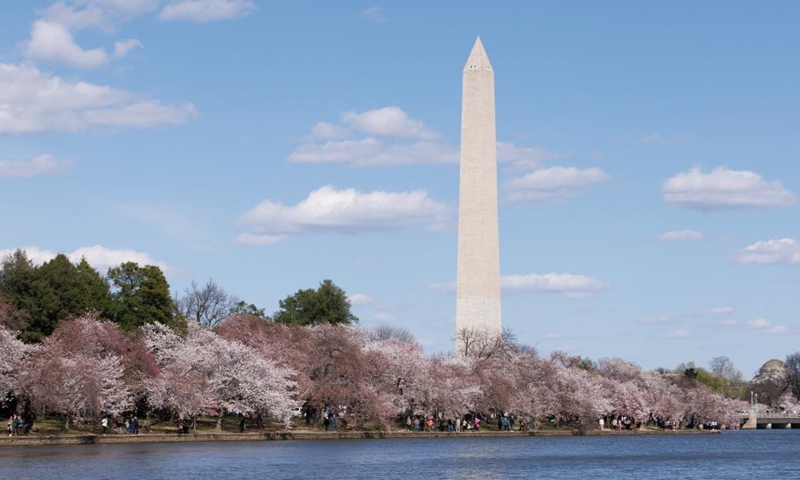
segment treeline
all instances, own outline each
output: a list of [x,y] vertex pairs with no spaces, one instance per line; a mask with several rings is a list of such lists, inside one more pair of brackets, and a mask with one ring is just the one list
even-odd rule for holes
[[[315,289],[303,289],[281,301],[279,310],[269,317],[262,309],[233,297],[211,281],[202,286],[193,283],[182,295],[170,296],[169,285],[158,267],[125,263],[101,275],[83,260],[74,265],[63,254],[37,267],[20,250],[2,260],[0,288],[0,392],[8,392],[2,403],[24,416],[28,425],[36,415],[59,414],[73,421],[123,414],[190,420],[233,413],[261,420],[268,414],[290,426],[294,409],[302,408],[305,423],[320,424],[326,411],[341,414],[354,427],[396,428],[412,415],[456,419],[466,415],[512,414],[535,425],[558,420],[586,429],[597,425],[598,419],[624,419],[632,424],[693,426],[710,421],[738,427],[739,412],[749,406],[738,398],[742,393],[741,375],[725,357],[716,358],[709,370],[685,364],[674,370],[647,371],[621,359],[590,360],[558,352],[543,358],[532,348],[518,344],[508,332],[496,337],[469,331],[458,331],[460,355],[425,355],[409,331],[397,328],[359,329],[345,292],[327,279]],[[769,370],[769,379],[782,387],[769,401],[779,401],[794,389],[784,363],[781,371]]]
[[293,409],[302,408],[305,423],[320,425],[325,411],[337,414],[353,428],[400,428],[410,416],[458,419],[466,415],[512,414],[537,428],[545,422],[557,422],[584,429],[595,428],[600,418],[625,420],[632,425],[675,425],[689,428],[711,421],[738,427],[738,411],[747,408],[747,403],[728,398],[680,374],[649,371],[619,359],[604,359],[596,363],[559,353],[543,358],[530,348],[516,344],[508,338],[478,338],[484,345],[461,357],[449,355],[426,356],[408,333],[397,329],[367,329],[338,324],[302,325],[278,323],[247,315],[231,315],[212,331],[191,321],[182,332],[157,323],[127,331],[109,321],[87,315],[63,322],[41,344],[24,344],[7,327],[0,327],[0,389],[10,392],[6,400],[30,423],[36,415],[62,414],[70,421],[97,420],[100,416],[127,414],[193,421],[204,415],[220,420],[231,412],[260,421],[268,414],[291,426]]
[[194,282],[181,294],[172,295],[169,284],[162,270],[157,266],[127,262],[109,269],[103,276],[83,258],[75,265],[62,253],[40,265],[35,265],[21,249],[3,258],[0,270],[0,314],[5,318],[4,324],[19,333],[19,338],[26,343],[40,342],[53,333],[62,322],[91,312],[95,317],[110,321],[125,331],[133,331],[144,325],[159,323],[184,331],[189,321],[211,329],[231,315],[247,315],[283,323],[310,325],[321,323],[351,324],[359,321],[350,311],[350,303],[344,291],[329,280],[323,281],[317,289],[302,289],[280,301],[280,309],[270,317],[260,308],[228,293],[212,280],[201,286]]
[[181,322],[166,279],[160,268],[152,265],[142,266],[132,262],[124,263],[102,275],[84,259],[74,265],[63,253],[37,267],[21,249],[3,259],[0,271],[0,306],[8,326],[20,332],[18,337],[25,342],[40,342],[53,333],[61,322],[91,312],[116,324],[126,331],[134,330],[145,324],[159,323],[177,327]]

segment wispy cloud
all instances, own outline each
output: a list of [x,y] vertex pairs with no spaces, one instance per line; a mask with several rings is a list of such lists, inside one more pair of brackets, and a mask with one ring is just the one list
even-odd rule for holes
[[787,207],[797,203],[797,197],[785,188],[780,181],[768,181],[754,172],[745,170],[731,170],[724,166],[707,172],[696,167],[686,172],[682,172],[667,180],[662,186],[664,202],[678,207],[697,210],[715,210],[722,209]]
[[250,14],[256,10],[256,4],[251,0],[172,0],[160,11],[158,17],[164,21],[186,21],[198,23],[206,23],[223,20],[228,20],[241,18]]
[[30,39],[27,43],[25,52],[29,57],[42,61],[61,63],[80,68],[92,68],[100,66],[106,63],[108,59],[106,51],[101,48],[85,49],[76,44],[70,31],[63,25],[48,21],[40,20],[33,23]]
[[375,299],[369,295],[361,293],[348,294],[348,299],[352,305],[357,306],[371,304]]
[[504,193],[503,198],[507,203],[535,203],[558,202],[582,193],[592,184],[608,181],[610,177],[607,173],[598,168],[580,169],[573,167],[554,166],[552,167],[539,169],[505,183],[502,188]]
[[383,23],[387,20],[380,7],[375,6],[370,8],[365,9],[360,12],[360,17],[365,20],[379,23]]
[[656,315],[658,316],[645,317],[640,319],[638,323],[647,324],[665,324],[674,323],[674,319],[668,316],[664,315]]
[[[321,121],[314,124],[302,143],[287,157],[288,161],[298,163],[323,164],[339,163],[357,167],[373,167],[430,164],[459,164],[459,147],[444,141],[440,133],[429,127],[421,120],[413,117],[396,105],[361,112],[351,111],[342,112],[337,123]],[[498,161],[510,165],[510,169],[528,169],[537,167],[542,161],[561,158],[569,154],[550,151],[536,147],[523,147],[506,142],[498,142]]]
[[757,242],[737,252],[733,255],[733,259],[736,263],[747,264],[791,264],[795,265],[800,264],[800,242],[790,238],[783,238]]
[[762,318],[758,318],[749,321],[745,324],[747,328],[760,331],[766,334],[773,335],[782,335],[788,333],[788,328],[784,325],[775,325],[767,319]]
[[683,329],[672,332],[665,337],[665,338],[670,339],[682,339],[691,337],[691,332],[687,330]]
[[[546,294],[569,298],[580,298],[592,296],[608,288],[607,283],[588,276],[562,273],[552,273],[540,274],[532,273],[524,275],[505,275],[501,277],[501,289],[504,293],[521,295],[530,294]],[[456,291],[456,282],[430,284],[426,287],[430,292],[452,294]]]
[[733,313],[733,308],[728,306],[723,306],[721,307],[716,307],[704,310],[697,310],[684,313],[683,316],[690,317],[699,317],[720,316],[729,315]]
[[324,186],[310,193],[307,198],[293,206],[288,206],[269,200],[265,200],[241,216],[236,222],[239,226],[251,228],[256,235],[282,235],[298,233],[342,233],[353,234],[371,231],[399,230],[416,223],[436,223],[444,221],[452,212],[452,208],[445,204],[429,198],[426,192],[419,190],[404,192],[394,192],[376,191],[363,193],[353,189],[338,190],[331,186]]
[[704,236],[700,231],[688,230],[668,231],[664,233],[659,236],[659,240],[668,242],[683,241],[695,241],[702,240]]
[[234,238],[233,243],[242,246],[263,246],[274,245],[289,239],[289,235],[252,234],[254,233],[241,233]]
[[52,156],[48,154],[43,154],[28,160],[0,160],[0,178],[30,178],[38,176],[60,174],[65,172],[69,169],[71,165],[65,162],[60,162]]
[[20,65],[0,64],[0,134],[17,134],[56,131],[78,132],[90,128],[150,128],[165,125],[184,123],[196,117],[197,113],[191,103],[180,106],[166,105],[159,101],[106,86],[64,79],[41,71],[33,67]]

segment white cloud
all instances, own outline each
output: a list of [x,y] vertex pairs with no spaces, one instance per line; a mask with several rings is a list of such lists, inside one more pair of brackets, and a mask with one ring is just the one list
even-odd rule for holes
[[105,11],[129,17],[131,17],[154,11],[158,8],[162,0],[74,0],[78,3],[92,7],[99,8]]
[[18,160],[0,160],[0,178],[29,178],[44,175],[49,175],[63,173],[69,168],[69,164],[57,161],[54,157],[48,154],[43,154],[26,161]]
[[754,319],[747,322],[747,326],[750,328],[759,329],[764,329],[769,328],[773,325],[768,320],[761,318],[757,318],[759,319]]
[[774,335],[782,335],[787,333],[788,331],[787,327],[783,325],[776,325],[765,330],[766,335],[767,334]]
[[572,298],[592,296],[607,288],[607,284],[599,280],[583,275],[551,273],[541,274],[532,273],[525,275],[508,275],[501,277],[501,289],[505,292],[511,294],[530,294],[547,293]]
[[[148,253],[127,249],[113,249],[98,245],[87,247],[81,247],[72,252],[65,254],[71,262],[78,263],[83,257],[93,267],[104,274],[109,268],[117,266],[125,262],[135,262],[141,266],[148,265],[158,266],[167,275],[179,274],[180,270],[171,267],[165,263],[153,259]],[[36,264],[41,264],[54,258],[57,254],[53,251],[32,247],[22,247],[29,259]],[[0,258],[13,253],[16,249],[0,250]]]
[[719,167],[707,173],[696,167],[686,172],[682,172],[664,182],[662,188],[664,201],[679,207],[698,210],[732,209],[739,208],[766,208],[791,206],[798,202],[796,196],[784,188],[780,181],[769,182],[755,172],[744,170],[731,170],[726,167]]
[[373,297],[363,293],[348,294],[348,298],[351,304],[355,306],[362,305],[370,304],[374,301]]
[[66,27],[60,24],[42,20],[33,23],[31,36],[26,49],[27,55],[38,60],[61,63],[80,68],[93,68],[105,64],[107,60],[107,53],[101,48],[84,50],[74,42],[73,36]]
[[345,233],[355,233],[385,230],[398,230],[417,222],[438,222],[450,215],[452,208],[428,197],[426,192],[418,190],[398,193],[379,191],[364,193],[352,189],[338,190],[328,185],[311,192],[306,199],[293,206],[288,206],[268,200],[263,201],[236,220],[238,225],[252,228],[259,234],[318,233],[334,232]]
[[772,322],[762,318],[757,318],[747,322],[746,326],[751,329],[758,330],[765,334],[774,335],[781,335],[786,333],[789,331],[785,325],[773,325]]
[[250,14],[256,10],[256,4],[250,0],[173,0],[162,8],[159,14],[160,19],[166,21],[172,21],[179,20],[203,23],[240,18]]
[[176,274],[180,271],[163,262],[153,259],[148,253],[127,249],[113,249],[97,245],[89,247],[82,247],[67,255],[72,262],[78,262],[81,258],[85,258],[91,265],[102,272],[107,269],[121,264],[125,262],[133,262],[137,263],[141,266],[146,265],[153,265],[157,266],[163,270],[165,274]]
[[663,241],[695,241],[703,239],[703,235],[700,231],[688,230],[672,231],[668,231],[660,235],[659,239]]
[[667,335],[665,338],[672,339],[680,339],[687,338],[691,336],[691,333],[687,330],[681,329],[683,330],[678,330]]
[[318,122],[312,127],[312,131],[310,137],[312,139],[325,140],[338,139],[343,138],[349,135],[349,130],[345,127],[340,126],[327,122]]
[[544,338],[547,340],[552,340],[559,339],[563,336],[561,334],[555,333],[550,332],[550,333],[545,334]]
[[69,5],[64,1],[60,1],[53,4],[46,9],[37,12],[44,20],[61,25],[69,29],[75,30],[90,29],[96,29],[108,32],[111,30],[110,20],[107,15],[102,9],[92,5],[88,5],[83,8],[77,8],[73,5]]
[[783,238],[757,242],[734,254],[733,258],[735,262],[743,264],[777,264],[781,263],[790,264],[800,264],[800,243],[793,239],[789,238]]
[[673,323],[674,320],[670,317],[665,315],[659,315],[657,316],[641,318],[639,322],[643,324],[662,324]]
[[80,81],[71,81],[43,72],[33,67],[0,63],[0,134],[34,133],[45,131],[80,131],[93,127],[130,127],[143,128],[182,123],[198,116],[191,103],[180,107],[165,105],[157,100],[147,99],[125,91]]
[[[341,114],[341,123],[337,124],[321,121],[313,125],[310,134],[306,138],[307,142],[300,145],[286,159],[291,162],[302,163],[342,163],[357,167],[399,165],[436,164],[459,164],[459,147],[440,140],[439,133],[425,126],[424,122],[410,116],[397,105],[359,112],[349,111]],[[498,162],[511,163],[513,168],[532,168],[545,160],[561,158],[567,154],[549,151],[535,147],[519,147],[510,143],[498,142]]]
[[[501,276],[501,289],[504,294],[548,294],[570,298],[579,298],[593,296],[597,293],[607,288],[607,284],[599,280],[583,275],[550,273],[544,274],[533,273],[525,275],[509,275]],[[456,292],[456,282],[430,284],[425,288],[434,293],[440,293],[451,294]]]
[[360,17],[365,20],[381,23],[385,22],[386,18],[383,14],[380,8],[376,6],[360,11]]
[[261,234],[243,233],[234,238],[234,243],[236,244],[246,246],[260,246],[273,245],[288,239],[288,235],[277,235]]
[[138,48],[143,48],[142,43],[137,39],[128,39],[124,40],[115,42],[114,55],[115,58],[121,58],[126,56],[132,51]]
[[368,137],[361,139],[353,140],[330,141],[323,144],[305,144],[300,146],[288,156],[288,160],[297,163],[345,163],[357,167],[399,165],[430,164],[450,164],[458,162],[458,151],[454,148],[443,143],[422,141],[400,144],[386,144],[377,138]]
[[581,194],[590,184],[607,181],[610,177],[607,173],[598,168],[580,169],[573,167],[555,166],[536,170],[523,176],[511,180],[505,183],[503,187],[504,193],[504,200],[510,203],[541,203],[553,201],[561,201],[569,197]]
[[[24,247],[20,250],[24,250],[29,260],[31,260],[34,264],[39,265],[48,261],[58,255],[54,252],[36,247]],[[17,249],[0,249],[0,259],[4,258],[9,255],[13,254]]]
[[497,142],[498,154],[498,161],[501,163],[510,163],[512,169],[523,169],[528,170],[537,168],[544,161],[561,159],[569,156],[568,152],[556,152],[537,147],[519,147],[509,142]]
[[427,128],[421,120],[413,119],[398,106],[389,106],[383,108],[370,110],[360,113],[349,111],[342,114],[342,120],[353,129],[369,136],[374,136],[424,140],[434,140],[440,135]]

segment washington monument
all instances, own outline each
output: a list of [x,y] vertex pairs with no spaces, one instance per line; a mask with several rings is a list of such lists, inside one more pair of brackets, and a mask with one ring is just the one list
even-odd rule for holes
[[462,107],[460,169],[457,278],[456,293],[456,353],[463,353],[463,333],[495,336],[501,334],[501,308],[497,176],[497,156],[493,69],[479,37],[474,44],[463,71],[462,84]]

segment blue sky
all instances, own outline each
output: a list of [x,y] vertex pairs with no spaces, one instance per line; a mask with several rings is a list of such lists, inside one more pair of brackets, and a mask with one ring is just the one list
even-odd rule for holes
[[212,278],[228,291],[271,312],[285,296],[329,278],[349,292],[362,325],[392,324],[410,329],[430,353],[452,350],[455,313],[456,231],[461,70],[476,37],[480,34],[495,71],[499,152],[500,226],[504,325],[544,354],[559,349],[591,358],[620,357],[653,369],[727,355],[748,376],[769,359],[798,350],[800,148],[796,140],[800,123],[799,7],[794,1],[757,5],[741,2],[672,2],[658,6],[635,2],[344,2],[217,0],[53,0],[3,3],[0,19],[0,252],[24,247],[39,262],[58,252],[85,257],[99,269],[127,260],[161,265],[175,291]]

